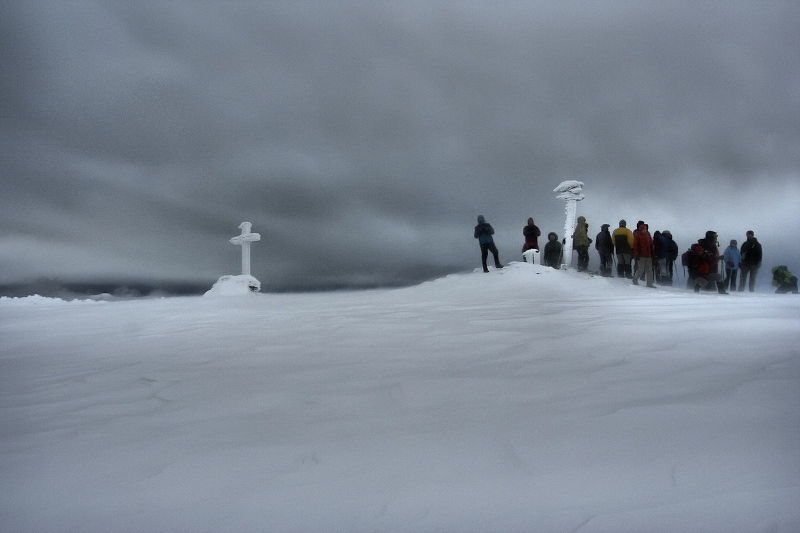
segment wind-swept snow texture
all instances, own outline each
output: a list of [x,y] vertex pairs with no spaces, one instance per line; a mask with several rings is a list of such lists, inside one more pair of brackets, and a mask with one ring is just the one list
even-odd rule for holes
[[800,530],[800,298],[791,295],[695,293],[677,288],[648,289],[620,281],[514,262],[503,270],[451,276],[405,289],[305,294],[245,294],[223,298],[190,297],[82,304],[38,298],[0,300],[0,424],[0,530],[11,532],[289,532],[742,532],[787,533]]

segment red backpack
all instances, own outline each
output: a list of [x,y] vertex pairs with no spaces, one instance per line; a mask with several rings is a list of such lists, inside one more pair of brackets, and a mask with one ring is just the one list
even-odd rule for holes
[[690,247],[690,249],[683,253],[681,257],[682,265],[688,269],[690,275],[697,276],[702,276],[707,275],[710,271],[710,257],[708,252],[703,247],[701,243],[696,243]]

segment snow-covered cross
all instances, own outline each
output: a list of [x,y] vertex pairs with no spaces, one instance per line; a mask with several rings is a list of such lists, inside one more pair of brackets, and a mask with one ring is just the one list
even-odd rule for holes
[[562,259],[561,269],[565,270],[569,269],[572,257],[573,247],[573,234],[575,230],[576,218],[576,203],[586,197],[581,193],[584,186],[583,182],[572,180],[562,182],[553,191],[559,193],[556,198],[566,200],[565,242]]
[[260,234],[250,232],[252,225],[250,222],[243,222],[238,226],[241,230],[241,234],[230,239],[230,242],[236,245],[240,245],[242,248],[242,275],[250,275],[250,242],[260,241]]

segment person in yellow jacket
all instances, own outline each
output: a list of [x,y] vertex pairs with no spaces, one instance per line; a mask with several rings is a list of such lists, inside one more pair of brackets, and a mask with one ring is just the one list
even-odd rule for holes
[[632,231],[626,227],[626,222],[624,219],[619,221],[619,226],[612,234],[612,240],[617,258],[617,277],[632,279],[632,268],[631,263],[633,256],[634,237]]

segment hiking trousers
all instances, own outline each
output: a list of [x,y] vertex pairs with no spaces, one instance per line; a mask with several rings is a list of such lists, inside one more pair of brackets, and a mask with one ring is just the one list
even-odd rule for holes
[[734,291],[737,290],[737,281],[738,269],[729,269],[725,268],[726,276],[723,282],[724,287],[728,290]]
[[627,253],[621,253],[617,255],[617,271],[618,277],[623,278],[632,278],[632,272],[631,263],[632,255]]
[[487,262],[488,254],[491,250],[495,264],[496,268],[501,268],[502,265],[500,263],[498,250],[493,242],[480,244],[482,264],[484,271],[488,271]]
[[739,283],[738,291],[744,291],[745,284],[749,273],[749,291],[754,293],[755,286],[755,282],[758,271],[760,265],[747,265],[743,263],[741,267],[741,277]]
[[653,271],[653,262],[652,257],[640,257],[637,262],[637,269],[633,279],[634,279],[634,283],[638,283],[638,281],[643,274],[646,275],[646,281],[647,285],[653,285],[654,278]]

